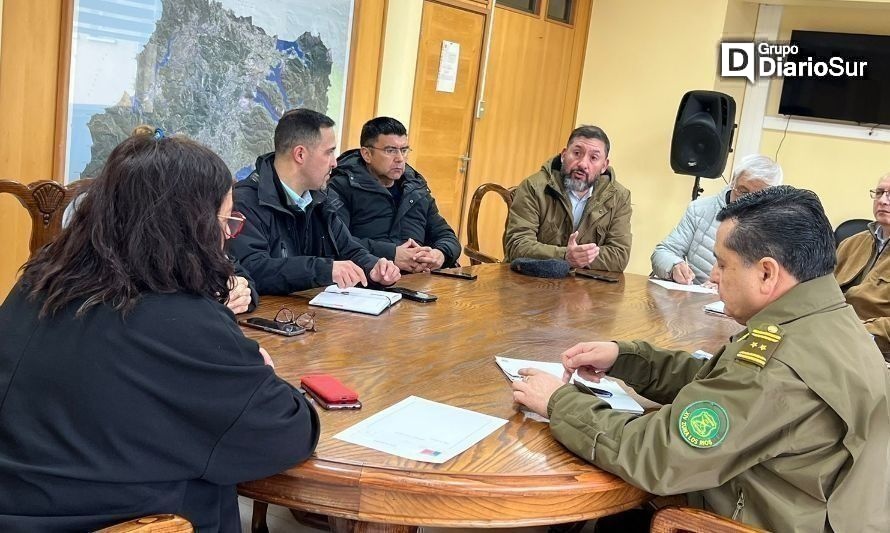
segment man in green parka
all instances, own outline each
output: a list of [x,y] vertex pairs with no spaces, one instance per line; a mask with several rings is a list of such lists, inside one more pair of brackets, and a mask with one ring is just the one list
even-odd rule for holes
[[516,189],[508,217],[503,241],[507,263],[517,258],[564,259],[574,268],[589,268],[622,272],[627,265],[632,241],[630,191],[617,182],[615,170],[609,163],[610,141],[602,129],[595,126],[580,126],[570,134],[566,147],[560,154],[545,162],[539,171],[525,179]]
[[561,354],[567,377],[577,370],[582,377],[596,381],[606,373],[623,379],[641,394],[664,405],[660,410],[638,417],[612,410],[582,385],[567,384],[531,369],[514,386],[514,400],[550,418],[552,435],[579,456],[645,490],[660,495],[688,493],[691,503],[725,516],[776,532],[890,532],[890,377],[881,354],[841,292],[832,274],[836,261],[831,226],[815,193],[786,186],[759,191],[725,207],[718,215],[717,264],[712,273],[727,314],[746,327],[709,361],[694,359],[688,353],[663,350],[641,341],[580,343]]

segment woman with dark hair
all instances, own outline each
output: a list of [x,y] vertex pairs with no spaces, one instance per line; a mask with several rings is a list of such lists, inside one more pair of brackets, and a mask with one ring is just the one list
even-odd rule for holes
[[268,354],[244,336],[224,303],[229,295],[232,267],[223,250],[224,241],[240,232],[244,217],[232,212],[231,175],[217,154],[185,138],[131,137],[117,147],[75,213],[71,225],[23,267],[23,275],[0,308],[0,496],[0,531],[90,530],[144,515],[173,512],[188,518],[199,531],[240,531],[235,483],[275,474],[309,457],[318,441],[318,416],[295,389],[275,375]]
[[[235,274],[229,278],[229,296],[224,302],[235,314],[253,311],[259,303],[259,297],[255,283],[244,268],[233,258],[229,258],[234,266]],[[139,124],[132,131],[130,136],[150,136],[158,140],[166,136],[164,130],[144,124]],[[83,192],[72,201],[64,211],[62,219],[62,228],[67,227],[70,223],[74,213],[89,192]]]

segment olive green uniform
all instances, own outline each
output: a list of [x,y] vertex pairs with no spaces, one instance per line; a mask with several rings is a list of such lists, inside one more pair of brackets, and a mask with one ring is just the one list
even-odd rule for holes
[[649,492],[662,495],[688,493],[707,510],[776,532],[889,532],[890,526],[890,408],[887,401],[890,378],[881,354],[844,298],[834,278],[828,275],[798,285],[753,317],[746,328],[708,362],[694,359],[686,352],[667,352],[640,341],[619,343],[620,356],[609,374],[621,378],[646,397],[665,404],[660,410],[639,417],[611,410],[606,403],[583,390],[583,386],[566,385],[553,394],[548,405],[552,434],[566,447],[600,467]]

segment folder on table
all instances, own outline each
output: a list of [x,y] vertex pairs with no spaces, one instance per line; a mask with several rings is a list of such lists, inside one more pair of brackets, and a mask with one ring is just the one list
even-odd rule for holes
[[329,285],[325,290],[314,297],[309,303],[310,305],[343,310],[373,315],[378,315],[402,298],[401,294],[356,287],[341,289],[336,285]]

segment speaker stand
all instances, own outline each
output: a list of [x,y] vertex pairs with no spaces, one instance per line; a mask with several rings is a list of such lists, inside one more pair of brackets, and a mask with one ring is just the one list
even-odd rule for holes
[[700,194],[704,192],[704,188],[700,187],[700,183],[701,177],[696,176],[692,191],[692,195],[691,196],[693,201],[697,199]]

